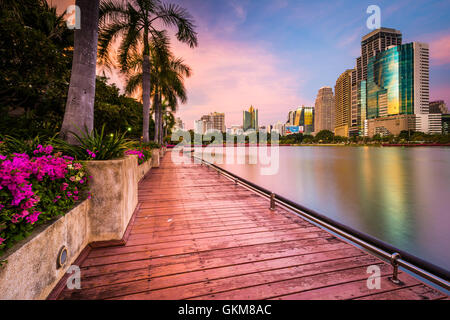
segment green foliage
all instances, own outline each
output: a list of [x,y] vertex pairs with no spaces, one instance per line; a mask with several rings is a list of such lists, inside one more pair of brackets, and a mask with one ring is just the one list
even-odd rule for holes
[[22,139],[7,135],[2,137],[0,134],[0,140],[4,142],[0,146],[0,154],[24,153],[30,156],[34,156],[33,151],[37,149],[39,145],[43,145],[50,144],[55,137],[55,136],[51,137],[43,136],[36,136],[30,139]]
[[71,145],[60,139],[55,139],[54,144],[55,147],[66,154],[73,156],[76,160],[109,160],[123,157],[125,151],[131,149],[133,146],[134,142],[126,138],[126,132],[122,133],[118,132],[107,134],[105,131],[105,125],[103,125],[100,131],[95,129],[90,133],[85,129],[81,135],[72,132],[78,143],[78,145]]
[[151,142],[143,143],[145,142],[141,142],[140,141],[139,146],[151,149],[157,149],[161,148],[161,145],[153,141],[149,141]]
[[328,130],[322,130],[318,132],[315,137],[316,142],[322,142],[329,143],[333,141],[334,137],[334,133]]
[[[61,118],[63,114],[71,68],[73,39],[73,32],[66,27],[63,17],[57,14],[55,8],[51,8],[45,0],[18,0],[16,1],[2,1],[2,8],[0,12],[0,81],[0,112],[7,117],[12,116],[20,116],[25,119],[41,122],[51,121]],[[2,122],[2,129],[6,128]]]
[[[127,131],[129,137],[140,139],[142,132],[142,104],[134,99],[121,94],[115,84],[108,84],[106,77],[98,76],[96,82],[96,96],[94,108],[94,127],[99,128],[105,125],[105,132],[109,134],[118,131],[123,132]],[[150,118],[149,129],[151,133],[154,126],[154,121]]]

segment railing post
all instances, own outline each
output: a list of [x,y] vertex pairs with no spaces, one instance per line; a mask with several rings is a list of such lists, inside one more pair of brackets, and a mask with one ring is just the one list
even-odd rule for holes
[[234,180],[234,184],[237,185],[238,185],[238,180],[236,177]]
[[401,284],[401,282],[398,278],[398,259],[402,258],[401,257],[399,253],[393,253],[390,258],[391,265],[393,266],[393,272],[392,277],[389,278],[390,281],[396,284]]
[[275,194],[273,193],[271,193],[270,198],[270,210],[273,210],[271,211],[275,210]]

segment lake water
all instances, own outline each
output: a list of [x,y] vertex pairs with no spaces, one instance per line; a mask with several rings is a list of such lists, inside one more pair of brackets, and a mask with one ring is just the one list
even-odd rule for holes
[[[378,238],[423,259],[450,270],[450,148],[428,147],[407,148],[389,147],[347,147],[314,146],[310,147],[279,147],[279,171],[274,175],[261,175],[261,164],[249,164],[248,147],[246,155],[234,154],[235,164],[226,164],[226,156],[221,167],[274,192],[349,226]],[[238,158],[246,164],[236,164]]]

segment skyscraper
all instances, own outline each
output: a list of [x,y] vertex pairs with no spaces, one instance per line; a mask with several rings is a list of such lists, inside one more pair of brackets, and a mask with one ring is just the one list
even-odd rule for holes
[[290,111],[288,115],[288,120],[286,123],[287,128],[292,126],[299,127],[297,132],[304,133],[312,133],[314,130],[314,120],[315,114],[314,107],[301,106],[294,111]]
[[445,103],[443,100],[438,100],[436,101],[431,101],[429,104],[429,113],[436,114],[434,113],[447,114],[449,113]]
[[206,131],[206,121],[204,120],[195,120],[194,123],[194,133],[198,134],[202,134],[203,135]]
[[387,28],[381,27],[381,28],[374,30],[363,37],[361,41],[361,56],[357,58],[356,69],[356,80],[358,81],[367,80],[367,66],[370,58],[374,56],[377,53],[385,50],[392,45],[396,46],[402,44],[402,35],[400,31],[391,28]]
[[378,133],[383,134],[398,134],[403,130],[412,130],[430,133],[440,133],[442,128],[438,126],[441,121],[439,115],[429,114],[429,52],[428,45],[424,43],[415,42],[401,45],[388,47],[385,51],[379,52],[369,59],[367,70],[367,88],[366,101],[368,124],[368,135],[371,136]]
[[244,132],[250,129],[255,129],[253,130],[258,131],[258,109],[254,109],[252,105],[249,110],[250,111],[243,111],[243,128]]
[[352,73],[354,73],[354,69],[348,69],[340,75],[336,82],[335,89],[335,127],[334,131],[336,135],[343,136],[349,136],[349,130],[351,126],[351,118],[352,96]]
[[326,86],[319,89],[315,102],[314,115],[314,130],[316,133],[322,130],[327,130],[334,131],[335,119],[334,121],[335,109],[335,104],[333,92],[332,88]]
[[367,111],[365,107],[366,92],[367,68],[370,58],[392,46],[401,45],[402,41],[402,35],[400,31],[394,29],[382,27],[371,32],[364,36],[361,41],[361,56],[356,59],[356,67],[352,74],[352,81],[351,106],[349,130],[349,135],[365,135],[365,124]]
[[225,122],[225,114],[223,113],[214,112],[207,115],[201,116],[201,120],[205,121],[206,129],[205,127],[205,132],[209,130],[217,130],[221,132],[225,132],[226,131]]

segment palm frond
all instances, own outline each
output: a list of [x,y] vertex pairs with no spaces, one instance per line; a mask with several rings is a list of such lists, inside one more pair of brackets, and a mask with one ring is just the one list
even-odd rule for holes
[[197,33],[195,30],[196,26],[195,25],[192,17],[187,10],[180,6],[175,4],[162,4],[157,7],[156,13],[157,17],[161,19],[166,26],[171,27],[176,26],[178,30],[177,31],[176,36],[179,41],[186,43],[192,48],[198,45]]

